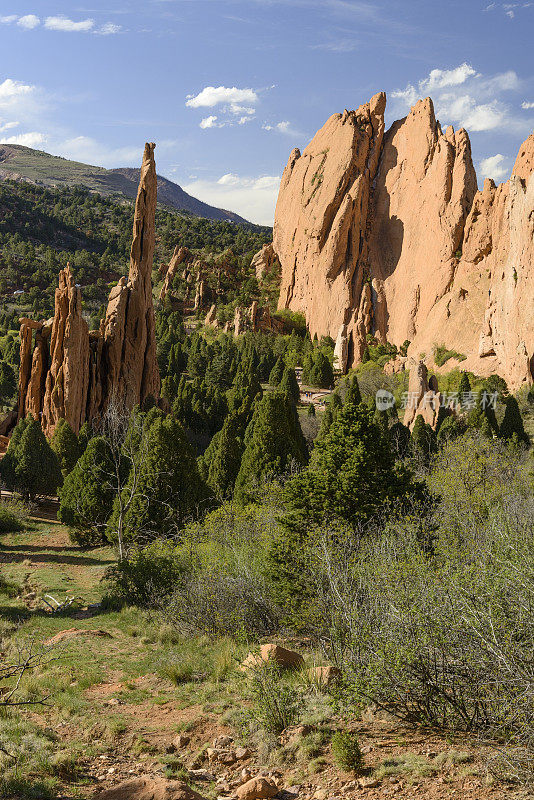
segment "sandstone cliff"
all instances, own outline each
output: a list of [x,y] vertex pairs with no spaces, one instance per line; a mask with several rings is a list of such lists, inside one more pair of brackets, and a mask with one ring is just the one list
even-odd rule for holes
[[59,419],[65,418],[76,433],[84,422],[100,415],[112,397],[127,408],[143,402],[148,396],[159,397],[160,381],[156,358],[155,326],[151,277],[155,239],[156,175],[152,144],[146,144],[134,216],[133,237],[128,279],[122,278],[111,291],[106,314],[99,331],[90,331],[82,315],[81,291],[75,284],[69,265],[60,272],[53,319],[45,322],[21,318],[20,369],[17,414],[18,418],[31,414],[40,421],[46,434],[51,436]]
[[333,115],[302,153],[294,149],[283,174],[274,225],[274,248],[283,266],[279,307],[305,313],[311,335],[330,335],[336,342],[336,357],[341,368],[358,363],[365,348],[367,333],[400,346],[409,339],[409,355],[431,363],[434,347],[444,345],[468,356],[461,366],[485,376],[497,371],[514,387],[533,380],[534,324],[532,309],[534,290],[534,178],[534,135],[523,144],[510,180],[496,188],[490,180],[478,191],[467,131],[441,130],[429,98],[419,101],[407,116],[384,133],[385,94],[378,94],[356,111]]

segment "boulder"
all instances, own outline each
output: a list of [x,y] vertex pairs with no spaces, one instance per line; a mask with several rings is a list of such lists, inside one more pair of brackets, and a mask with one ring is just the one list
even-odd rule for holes
[[102,791],[97,791],[93,796],[95,800],[203,800],[201,795],[182,782],[158,777],[143,776],[134,778],[123,782],[112,788]]
[[272,242],[271,243],[263,245],[261,250],[257,253],[256,253],[251,262],[251,266],[255,271],[256,277],[259,282],[268,274],[280,266]]
[[275,796],[278,792],[278,788],[275,782],[270,778],[262,776],[256,776],[243,784],[237,788],[236,793],[238,800],[265,800]]
[[339,681],[341,677],[341,673],[340,669],[332,665],[324,665],[320,666],[316,666],[308,670],[308,674],[312,681],[321,686],[327,687]]
[[304,659],[300,654],[273,643],[268,643],[261,646],[259,654],[254,653],[250,653],[242,663],[241,668],[244,671],[255,668],[263,662],[273,662],[279,667],[283,669],[296,669],[302,667],[304,663]]

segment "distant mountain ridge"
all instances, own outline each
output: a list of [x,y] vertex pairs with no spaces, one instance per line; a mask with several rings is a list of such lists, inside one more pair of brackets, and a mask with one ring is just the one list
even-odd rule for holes
[[[0,180],[21,180],[49,187],[54,186],[60,187],[80,185],[104,195],[118,195],[135,201],[139,181],[140,169],[127,167],[108,169],[66,159],[20,145],[8,144],[0,144]],[[164,177],[158,175],[158,202],[179,211],[184,211],[198,216],[216,220],[228,220],[239,223],[247,223],[245,219],[233,212],[211,206],[186,193],[179,185]]]

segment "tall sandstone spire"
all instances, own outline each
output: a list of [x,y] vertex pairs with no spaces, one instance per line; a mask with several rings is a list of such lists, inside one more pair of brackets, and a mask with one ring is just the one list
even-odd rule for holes
[[279,307],[304,312],[311,334],[330,335],[336,342],[336,354],[343,369],[360,361],[369,334],[399,346],[410,340],[409,356],[432,358],[434,347],[442,345],[466,355],[462,367],[484,375],[499,372],[514,388],[533,379],[534,317],[531,310],[534,293],[534,134],[522,146],[510,180],[497,187],[489,180],[479,192],[467,132],[449,127],[444,133],[435,118],[431,98],[419,101],[405,118],[396,122],[384,133],[385,94],[380,94],[356,111],[332,116],[302,153],[294,149],[284,172],[275,215],[274,246],[283,267]]
[[124,278],[111,290],[106,314],[99,331],[90,331],[82,315],[82,301],[80,288],[76,286],[69,265],[60,272],[53,319],[45,322],[21,318],[21,362],[19,375],[18,418],[31,414],[40,419],[44,432],[50,437],[59,419],[65,418],[77,434],[84,421],[100,416],[112,397],[129,409],[151,396],[158,399],[160,389],[160,378],[156,358],[155,321],[152,297],[152,270],[155,240],[155,220],[157,181],[154,157],[154,144],[146,144],[134,214],[133,235],[128,279]]
[[108,374],[107,399],[113,394],[117,400],[130,408],[137,403],[142,403],[150,395],[157,399],[160,388],[160,379],[156,358],[155,321],[152,297],[152,271],[155,241],[155,213],[157,201],[157,180],[154,156],[155,145],[147,143],[145,147],[135,210],[129,272],[128,279],[122,278],[110,294],[104,327],[104,358],[107,363]]

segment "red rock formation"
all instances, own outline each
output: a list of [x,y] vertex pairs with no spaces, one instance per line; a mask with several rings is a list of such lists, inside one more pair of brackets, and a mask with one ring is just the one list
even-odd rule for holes
[[278,259],[274,249],[273,243],[263,245],[260,251],[256,253],[251,262],[251,266],[255,271],[256,277],[259,282],[279,266]]
[[53,319],[46,323],[21,318],[21,358],[17,414],[18,418],[30,413],[41,420],[44,432],[50,436],[60,418],[65,418],[77,434],[84,421],[91,420],[101,414],[112,397],[130,409],[150,396],[159,398],[160,380],[156,357],[155,326],[151,278],[155,238],[156,175],[152,144],[146,144],[134,217],[132,246],[128,279],[122,278],[110,294],[106,316],[99,330],[90,332],[82,314],[81,291],[75,284],[69,266],[60,272]]
[[[69,265],[59,273],[59,286],[55,294],[55,312],[51,332],[49,352],[50,363],[45,381],[45,392],[42,405],[42,427],[47,436],[51,436],[59,419],[65,418],[77,434],[85,419],[89,374],[89,333],[87,324],[82,316],[82,303],[80,289],[76,287]],[[25,408],[28,412],[28,401]]]
[[478,192],[467,132],[449,127],[444,134],[435,118],[431,99],[419,101],[407,117],[393,124],[384,135],[385,96],[381,93],[356,111],[332,116],[303,152],[293,151],[283,176],[275,216],[274,246],[283,267],[279,306],[304,313],[311,333],[335,338],[337,362],[342,369],[359,362],[369,333],[399,346],[410,339],[409,355],[418,358],[423,352],[430,364],[434,348],[442,344],[468,356],[462,366],[483,375],[499,372],[514,388],[533,379],[534,319],[532,313],[534,245],[534,134],[522,145],[510,181],[497,187],[490,180]]
[[135,209],[129,273],[127,281],[124,277],[110,294],[104,327],[104,357],[107,364],[108,376],[104,402],[113,395],[117,401],[129,408],[144,401],[147,396],[159,397],[160,379],[156,358],[155,323],[152,295],[152,271],[155,240],[155,213],[157,201],[157,181],[154,157],[154,144],[146,143],[145,148]]
[[176,246],[166,271],[164,282],[160,292],[159,300],[163,301],[172,287],[173,282],[179,270],[179,266],[184,263],[190,263],[192,259],[192,255],[187,247]]
[[438,390],[437,381],[434,375],[428,380],[428,369],[421,360],[410,369],[407,402],[403,423],[411,429],[417,416],[421,415],[426,423],[436,428],[442,397]]

